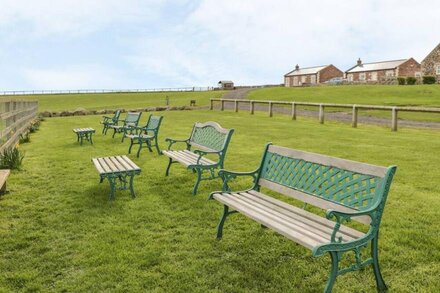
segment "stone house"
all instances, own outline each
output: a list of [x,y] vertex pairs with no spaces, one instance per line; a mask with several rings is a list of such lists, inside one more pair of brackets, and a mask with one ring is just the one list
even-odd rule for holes
[[435,76],[437,77],[437,81],[440,82],[440,42],[425,58],[422,62],[421,64],[422,70],[422,74],[425,76]]
[[300,68],[299,65],[296,65],[295,69],[284,75],[284,83],[285,87],[293,87],[298,86],[311,85],[323,83],[331,79],[336,78],[343,78],[343,72],[333,65],[331,64],[329,65],[320,66],[304,68]]
[[375,62],[373,63],[362,63],[361,59],[359,58],[356,65],[351,68],[345,72],[345,77],[348,82],[375,82],[382,81],[388,79],[392,79],[396,77],[421,77],[421,65],[413,58],[388,61]]
[[234,89],[234,85],[233,81],[225,80],[223,80],[218,82],[218,87],[223,90],[229,90]]

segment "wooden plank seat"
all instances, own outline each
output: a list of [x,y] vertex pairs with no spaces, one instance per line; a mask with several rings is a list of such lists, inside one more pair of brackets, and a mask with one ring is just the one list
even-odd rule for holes
[[115,137],[116,133],[123,133],[122,137],[121,142],[123,142],[125,137],[126,137],[126,134],[131,133],[133,132],[138,125],[142,112],[128,112],[124,120],[119,120],[119,122],[123,122],[123,124],[121,125],[111,125],[108,127],[114,130],[112,137],[113,138]]
[[125,138],[126,137],[130,139],[130,144],[128,152],[130,155],[133,144],[139,144],[139,148],[137,152],[137,157],[139,157],[144,144],[146,144],[150,152],[152,152],[152,147],[155,147],[159,155],[161,155],[161,152],[159,148],[158,141],[158,136],[161,123],[163,119],[163,116],[150,115],[147,122],[145,126],[141,127],[135,127],[131,133],[125,134]]
[[133,185],[134,176],[140,174],[141,170],[139,167],[126,156],[114,156],[98,158],[91,159],[98,172],[100,177],[100,184],[107,178],[110,184],[110,193],[109,198],[110,200],[114,199],[115,193],[117,186],[116,187],[118,180],[120,184],[119,189],[124,190],[129,189],[133,198],[135,198],[134,186]]
[[107,131],[110,126],[118,124],[121,111],[117,109],[112,117],[108,116],[102,116],[103,118],[103,120],[99,123],[103,124],[102,134],[107,134]]
[[77,129],[73,129],[73,131],[77,136],[77,142],[81,142],[80,143],[81,146],[83,144],[83,140],[86,140],[93,144],[92,136],[95,132],[96,131],[92,128],[75,128]]
[[[211,180],[217,178],[216,170],[223,168],[225,157],[230,140],[234,130],[222,128],[218,123],[214,122],[198,123],[194,124],[190,137],[183,140],[176,140],[168,137],[165,141],[169,142],[168,150],[162,152],[165,156],[169,157],[169,163],[166,170],[166,176],[168,176],[171,165],[178,162],[186,167],[187,169],[197,173],[197,178],[193,190],[193,195],[197,194],[198,186],[202,180]],[[171,146],[176,143],[185,143],[186,148],[182,150],[171,150]],[[206,158],[207,154],[217,158],[213,159]],[[209,174],[205,177],[202,176],[205,172]]]
[[[378,240],[380,223],[391,183],[396,170],[396,166],[382,167],[285,148],[267,144],[259,169],[249,172],[236,172],[220,170],[219,175],[223,180],[223,190],[211,193],[210,198],[221,202],[225,208],[217,229],[217,239],[222,238],[224,224],[228,215],[238,212],[269,228],[311,250],[315,257],[328,253],[332,261],[331,272],[324,292],[331,292],[337,276],[372,264],[376,280],[377,290],[382,291],[387,289],[380,271],[378,256]],[[325,216],[319,215],[285,202],[267,194],[266,190],[293,198],[300,202],[326,210]],[[232,180],[243,176],[252,176],[254,184],[250,189],[242,191],[231,191],[229,185]],[[345,268],[340,268],[339,263],[346,252],[354,252],[356,262]],[[368,227],[365,233],[346,225],[351,219]],[[364,250],[370,244],[370,257],[363,260]]]
[[10,174],[10,170],[8,169],[1,169],[0,172],[0,195],[5,194],[6,192],[6,184],[7,178],[8,178]]

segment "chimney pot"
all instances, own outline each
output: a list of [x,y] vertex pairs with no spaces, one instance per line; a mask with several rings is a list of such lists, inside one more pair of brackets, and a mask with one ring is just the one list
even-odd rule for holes
[[299,68],[300,68],[298,64],[295,66],[296,71],[297,70],[299,70]]
[[362,60],[360,58],[357,60],[357,64],[358,66],[362,65]]

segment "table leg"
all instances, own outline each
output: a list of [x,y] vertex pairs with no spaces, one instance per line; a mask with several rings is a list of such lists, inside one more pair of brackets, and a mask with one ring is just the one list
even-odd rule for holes
[[133,182],[134,178],[135,175],[133,174],[131,175],[130,176],[130,191],[133,199],[134,198],[136,197],[134,190]]

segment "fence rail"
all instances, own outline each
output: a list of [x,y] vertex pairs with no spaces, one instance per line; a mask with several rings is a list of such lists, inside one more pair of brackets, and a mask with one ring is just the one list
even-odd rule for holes
[[15,146],[23,133],[27,132],[32,121],[37,117],[38,111],[38,101],[27,101],[12,100],[8,101],[0,101],[0,152],[11,146]]
[[184,87],[180,88],[163,88],[141,89],[90,89],[68,90],[27,90],[5,91],[1,91],[0,96],[6,96],[29,95],[35,95],[58,94],[75,94],[98,93],[139,93],[162,92],[180,92],[203,91],[210,91],[214,90],[214,87]]
[[325,108],[336,108],[351,109],[352,113],[352,127],[357,127],[358,121],[358,110],[374,110],[391,111],[392,116],[391,121],[391,131],[397,131],[398,127],[398,112],[407,112],[430,113],[436,113],[440,114],[440,108],[412,107],[391,106],[369,105],[342,104],[324,103],[296,102],[252,100],[222,99],[211,99],[210,104],[210,110],[213,110],[214,106],[214,102],[220,102],[220,108],[223,112],[225,103],[234,103],[234,111],[238,112],[239,106],[238,108],[239,103],[244,104],[249,104],[249,108],[250,114],[254,114],[255,110],[255,104],[268,104],[268,114],[271,118],[273,115],[273,105],[291,106],[291,116],[292,120],[296,120],[297,116],[297,106],[303,106],[318,107],[318,118],[320,123],[323,124],[325,119]]

